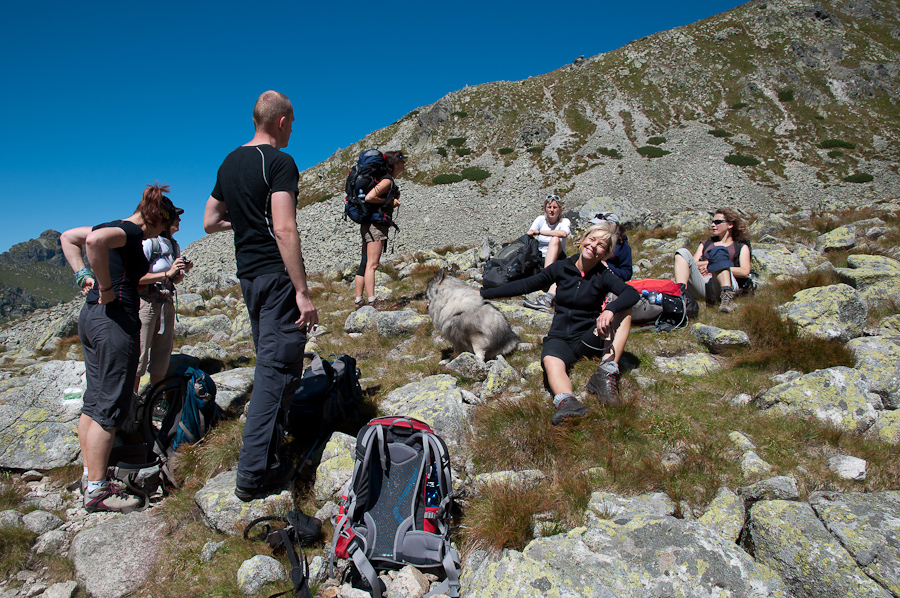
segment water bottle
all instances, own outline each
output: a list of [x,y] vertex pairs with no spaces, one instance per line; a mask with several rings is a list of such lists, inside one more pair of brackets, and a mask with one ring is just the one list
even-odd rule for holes
[[430,473],[428,475],[426,486],[426,507],[438,507],[440,503],[438,474],[436,464],[432,464]]
[[662,293],[655,291],[649,291],[645,289],[642,292],[642,296],[647,299],[648,303],[655,305],[662,305]]

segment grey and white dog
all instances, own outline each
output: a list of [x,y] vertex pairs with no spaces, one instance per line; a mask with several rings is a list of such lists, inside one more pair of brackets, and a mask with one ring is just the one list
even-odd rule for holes
[[473,352],[479,360],[492,359],[498,355],[506,355],[516,348],[520,340],[498,309],[490,304],[473,289],[458,279],[449,275],[442,269],[429,283],[427,288],[428,310],[435,327],[452,345],[455,352]]

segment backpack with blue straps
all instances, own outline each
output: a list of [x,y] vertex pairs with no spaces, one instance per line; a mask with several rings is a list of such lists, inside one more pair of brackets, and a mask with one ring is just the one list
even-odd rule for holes
[[350,168],[345,184],[345,195],[344,218],[348,218],[356,223],[369,222],[392,224],[392,213],[393,187],[385,197],[385,202],[380,205],[364,201],[366,194],[370,191],[381,181],[389,177],[389,170],[383,153],[377,149],[368,149],[361,153],[356,165]]
[[452,598],[459,597],[460,556],[450,543],[450,523],[454,500],[450,461],[445,443],[428,424],[410,417],[390,416],[373,419],[358,432],[353,472],[344,489],[339,514],[335,516],[330,568],[334,558],[349,559],[375,598],[381,598],[383,590],[377,570],[398,570],[407,565],[442,576],[444,580],[425,597],[444,594]]

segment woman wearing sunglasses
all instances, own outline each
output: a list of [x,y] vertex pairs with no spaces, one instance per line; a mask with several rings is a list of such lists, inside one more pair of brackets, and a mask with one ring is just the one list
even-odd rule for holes
[[734,209],[722,208],[716,211],[711,222],[712,236],[706,241],[700,244],[692,256],[687,249],[679,249],[675,255],[674,266],[675,280],[681,287],[682,293],[689,292],[697,301],[704,300],[709,304],[720,303],[719,311],[731,314],[734,310],[735,291],[748,286],[751,267],[751,248],[748,239],[748,226]]
[[[532,237],[538,236],[539,249],[544,259],[543,267],[546,268],[560,259],[565,258],[565,249],[566,239],[571,232],[571,224],[569,219],[561,218],[562,202],[557,195],[548,195],[543,203],[543,214],[537,217],[526,234]],[[524,306],[533,309],[544,311],[550,311],[554,302],[556,290],[555,282],[548,290],[533,301],[524,301]]]

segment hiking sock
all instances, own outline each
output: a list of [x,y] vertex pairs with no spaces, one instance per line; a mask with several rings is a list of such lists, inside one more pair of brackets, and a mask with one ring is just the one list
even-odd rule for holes
[[107,480],[103,480],[99,481],[88,481],[86,491],[88,493],[92,492],[103,486],[107,484]]
[[371,296],[369,297],[368,298],[368,303],[373,303],[376,301],[376,297],[375,296]]
[[607,373],[618,374],[620,373],[618,364],[611,360],[602,360],[598,367]]
[[574,395],[570,392],[560,393],[555,395],[553,399],[554,408],[558,408],[560,403],[567,398],[574,398]]
[[358,306],[362,305],[364,301],[364,299],[362,296],[358,296],[354,298],[354,303]]

